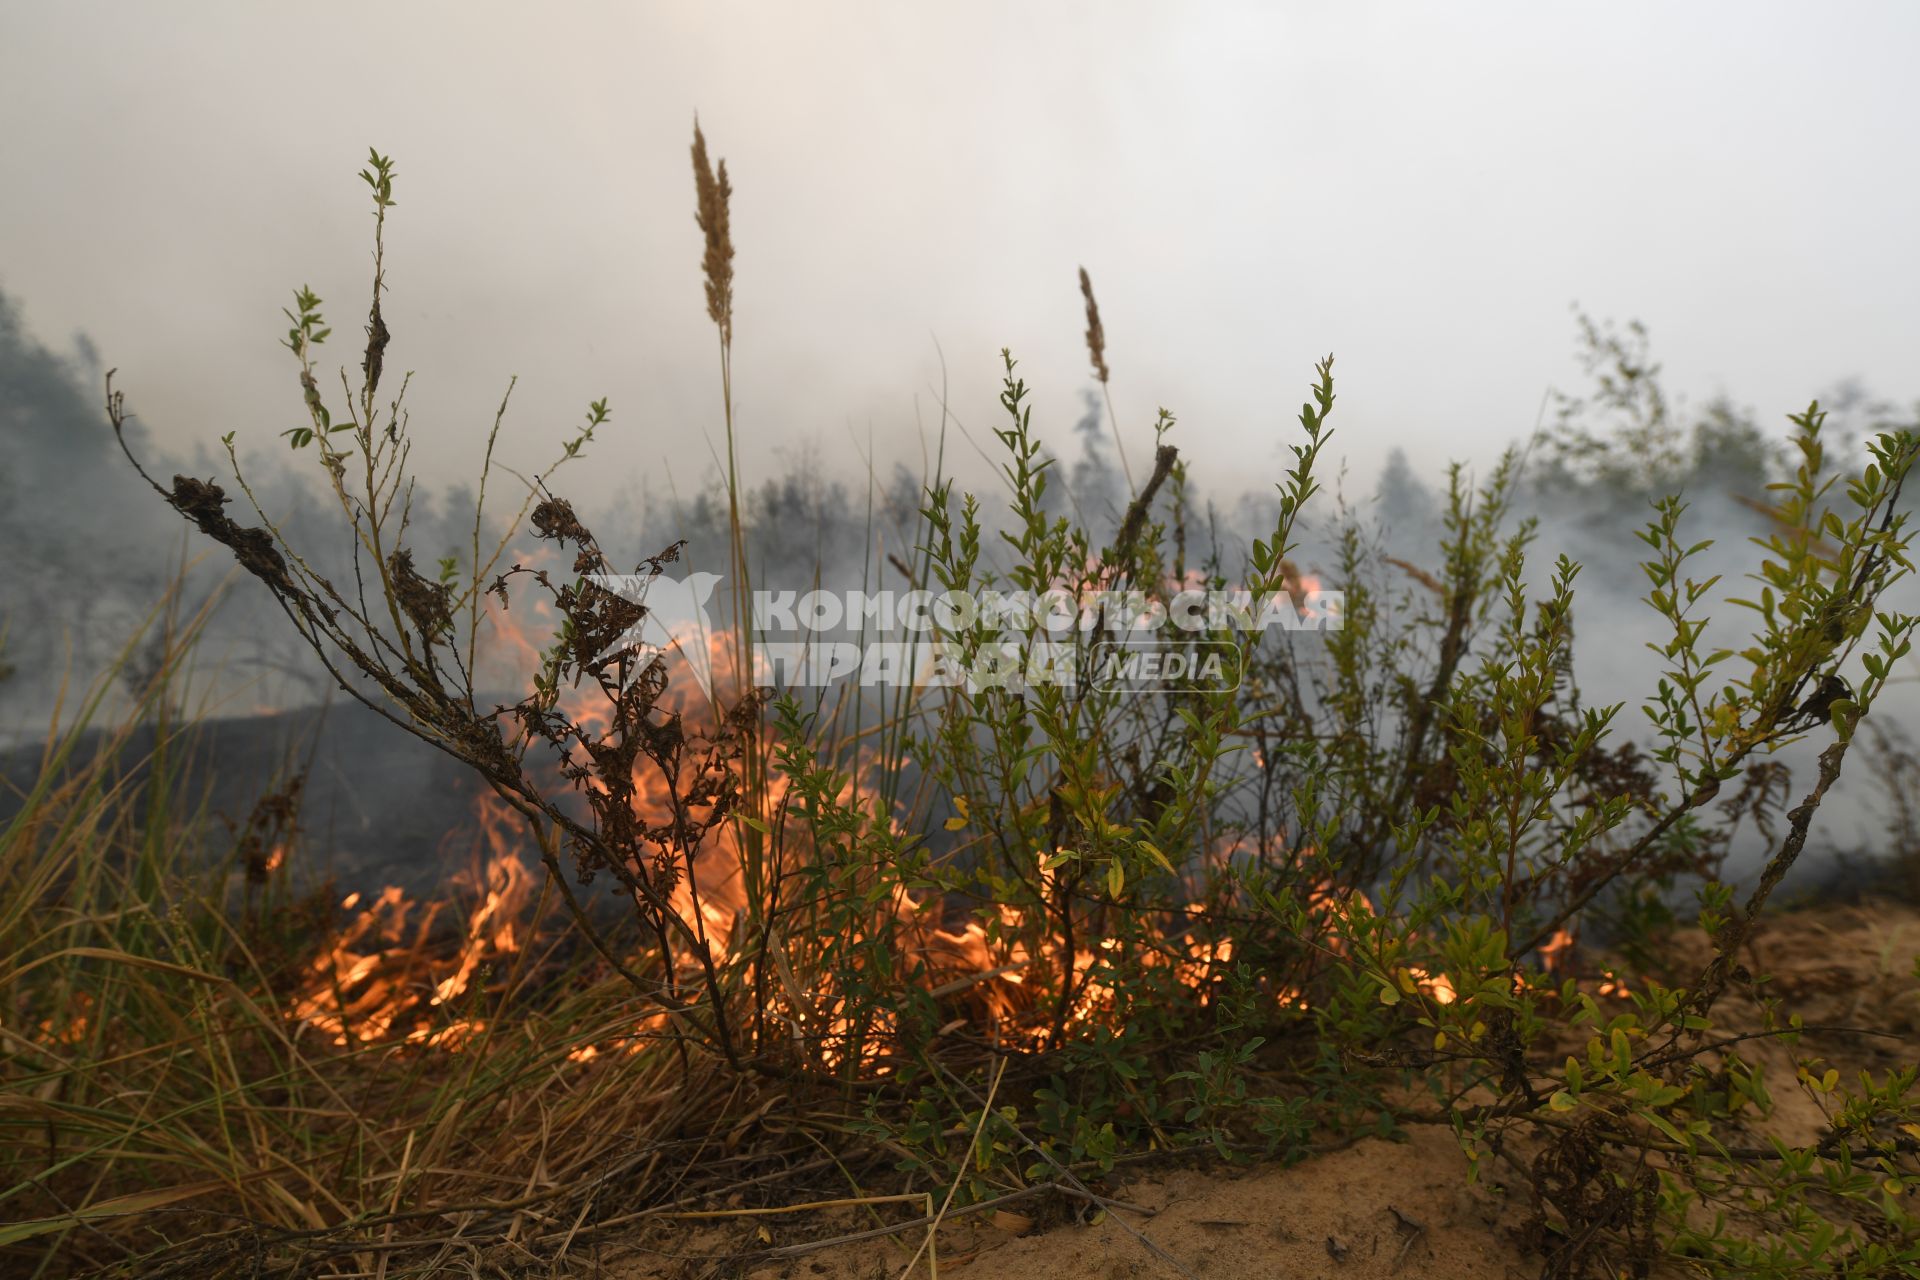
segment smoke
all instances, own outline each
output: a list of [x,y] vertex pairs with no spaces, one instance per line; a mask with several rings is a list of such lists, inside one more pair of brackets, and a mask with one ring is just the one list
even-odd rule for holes
[[[110,719],[148,684],[168,646],[169,630],[206,610],[207,621],[194,650],[194,680],[181,691],[205,699],[192,709],[206,715],[238,715],[313,705],[326,696],[334,683],[295,635],[269,592],[188,528],[129,464],[107,421],[102,363],[84,336],[66,354],[49,349],[28,333],[16,304],[0,297],[0,533],[10,564],[0,579],[0,743],[37,740],[51,729],[57,705],[70,717],[84,688],[103,672],[116,671],[100,713]],[[337,582],[352,582],[355,547],[330,493],[288,463],[295,455],[251,450],[240,455],[250,491],[311,564]],[[408,523],[408,543],[427,561],[459,553],[472,542],[472,497],[458,488],[444,495],[416,494]],[[165,456],[137,419],[128,428],[126,444],[148,473],[164,485],[176,474],[214,479],[244,515],[250,499],[230,477],[231,463],[225,455]]]
[[[1753,412],[1720,395],[1694,410],[1666,395],[1641,328],[1600,326],[1582,317],[1580,333],[1593,388],[1584,395],[1556,395],[1554,423],[1523,447],[1523,470],[1508,526],[1533,525],[1527,577],[1538,598],[1560,554],[1576,562],[1573,667],[1583,706],[1621,705],[1613,733],[1648,746],[1653,736],[1643,707],[1672,665],[1659,651],[1674,637],[1671,626],[1647,603],[1649,546],[1638,536],[1655,517],[1655,501],[1672,494],[1685,502],[1681,541],[1710,544],[1686,563],[1689,578],[1716,584],[1692,615],[1705,621],[1699,652],[1745,649],[1761,619],[1734,600],[1758,600],[1763,585],[1754,578],[1766,554],[1756,542],[1778,531],[1765,514],[1772,483],[1787,479],[1800,459],[1790,455],[1785,411],[1771,432]],[[1888,779],[1912,774],[1904,762],[1880,757],[1920,718],[1920,693],[1911,681],[1894,681],[1877,702],[1873,719],[1893,734],[1888,743],[1864,742],[1816,819],[1806,862],[1792,883],[1856,889],[1835,880],[1882,874],[1871,867],[1896,854],[1904,805],[1889,804]],[[1385,553],[1437,572],[1444,496],[1420,481],[1397,450],[1390,455],[1369,503]],[[1828,472],[1856,470],[1865,460],[1864,441],[1883,431],[1915,429],[1920,413],[1875,400],[1853,383],[1822,396]],[[1791,803],[1810,787],[1824,729],[1770,757],[1791,771]],[[1776,846],[1763,833],[1747,827],[1733,845],[1727,871],[1736,877],[1751,874]],[[1908,578],[1882,601],[1882,609],[1920,613],[1920,583]],[[1723,678],[1744,670],[1736,656],[1717,669]],[[1858,658],[1844,674],[1858,680]],[[1911,488],[1902,509],[1915,507]]]
[[[157,505],[119,455],[96,393],[102,374],[97,356],[83,337],[64,355],[42,346],[27,333],[17,306],[0,294],[0,499],[0,528],[9,565],[0,582],[0,660],[8,677],[0,683],[0,736],[44,730],[60,674],[69,672],[82,680],[108,663],[159,598],[171,574],[170,555],[183,541],[170,513]],[[145,447],[144,432],[133,443]]]

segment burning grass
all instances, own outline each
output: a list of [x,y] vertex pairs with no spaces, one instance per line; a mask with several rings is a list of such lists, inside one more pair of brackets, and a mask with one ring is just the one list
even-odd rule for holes
[[[501,960],[542,968],[511,933],[535,922],[497,896],[447,929],[395,909],[339,914],[323,901],[258,901],[244,911],[204,869],[205,829],[189,815],[135,802],[109,741],[97,762],[76,762],[14,817],[3,848],[8,1001],[0,1022],[5,1049],[4,1149],[8,1225],[0,1233],[15,1272],[40,1255],[63,1258],[55,1275],[113,1269],[158,1276],[223,1258],[235,1268],[262,1254],[261,1236],[310,1237],[321,1258],[371,1259],[332,1237],[332,1224],[391,1212],[423,1189],[459,1200],[544,1196],[617,1163],[623,1117],[643,1131],[676,1107],[701,1105],[700,1091],[682,1088],[665,1104],[659,1063],[639,1060],[590,1077],[562,1071],[568,1047],[596,1040],[627,1020],[628,999],[576,964],[548,961],[539,988],[500,1017],[516,976]],[[136,1259],[177,1237],[190,1207],[194,1229],[214,1233],[207,1251],[166,1249],[174,1264]],[[148,796],[166,796],[171,776],[166,760],[153,760]],[[177,726],[160,751],[181,752],[192,730]]]
[[[1532,1204],[1525,1240],[1549,1277],[1649,1273],[1664,1255],[1719,1275],[1878,1275],[1920,1263],[1920,1234],[1904,1204],[1920,1131],[1910,1065],[1846,1081],[1804,1056],[1797,1082],[1823,1100],[1818,1136],[1758,1145],[1747,1122],[1775,1107],[1753,1040],[1793,1054],[1809,1030],[1754,970],[1755,931],[1917,625],[1882,599],[1909,568],[1901,492],[1917,441],[1889,432],[1853,474],[1827,465],[1817,405],[1793,418],[1798,463],[1775,483],[1744,645],[1714,650],[1702,638],[1718,580],[1698,580],[1682,503],[1661,502],[1644,534],[1649,605],[1670,631],[1641,746],[1581,699],[1571,671],[1575,565],[1561,558],[1542,590],[1526,571],[1534,530],[1511,520],[1518,455],[1476,487],[1455,469],[1433,567],[1388,559],[1347,519],[1327,571],[1346,591],[1340,627],[1294,645],[1248,620],[1306,618],[1314,579],[1295,560],[1336,402],[1331,358],[1317,365],[1272,518],[1240,566],[1198,546],[1170,414],[1155,423],[1154,466],[1106,535],[1062,513],[1014,360],[1002,364],[1004,516],[929,475],[907,556],[875,557],[905,591],[966,594],[1006,584],[1093,619],[1052,649],[1087,671],[1114,598],[1170,606],[1194,585],[1243,593],[1246,616],[1210,618],[1196,640],[1232,653],[1239,680],[1146,696],[1095,682],[985,678],[1037,653],[1045,624],[950,620],[937,633],[941,659],[976,679],[846,698],[766,688],[742,523],[731,386],[735,286],[729,177],[697,132],[692,152],[728,452],[730,621],[699,650],[643,642],[648,596],[687,548],[621,561],[554,487],[611,415],[599,400],[550,468],[523,480],[484,458],[471,545],[429,575],[412,541],[406,384],[385,403],[384,239],[395,170],[372,155],[376,269],[359,384],[323,392],[321,299],[301,289],[287,335],[309,421],[288,437],[319,471],[354,542],[351,588],[286,543],[235,463],[235,486],[181,476],[152,490],[263,584],[346,693],[468,767],[480,789],[471,877],[424,901],[387,893],[288,898],[296,822],[271,802],[234,835],[243,899],[195,871],[209,829],[175,804],[170,725],[139,806],[108,762],[47,768],[0,847],[0,1033],[7,1047],[0,1119],[6,1257],[46,1273],[388,1275],[592,1267],[600,1244],[701,1221],[751,1231],[727,1261],[798,1256],[811,1242],[774,1243],[767,1220],[799,1210],[858,1211],[875,1234],[921,1233],[930,1273],[944,1215],[1104,1210],[1162,1264],[1184,1271],[1102,1188],[1123,1170],[1155,1162],[1297,1160],[1361,1138],[1445,1126],[1474,1166],[1519,1169]],[[1705,952],[1680,973],[1581,958],[1581,931],[1657,943],[1682,886],[1694,886]],[[1824,747],[1810,789],[1783,816],[1779,748],[1812,736]],[[1773,852],[1740,901],[1720,867],[1743,826]],[[512,701],[483,697],[487,637],[528,660]],[[482,515],[509,478],[525,485],[503,538],[485,543]],[[1090,357],[1109,391],[1105,333],[1084,272]],[[161,716],[183,643],[152,683],[145,710]],[[1751,997],[1758,1017],[1727,1022],[1726,1003]]]

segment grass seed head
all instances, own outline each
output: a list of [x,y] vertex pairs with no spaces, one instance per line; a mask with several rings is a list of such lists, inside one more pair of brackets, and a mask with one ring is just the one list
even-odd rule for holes
[[1093,368],[1099,381],[1103,384],[1108,383],[1110,374],[1104,352],[1105,343],[1103,326],[1088,272],[1083,266],[1079,271],[1080,288],[1085,302],[1087,322],[1086,338]]
[[697,195],[696,219],[705,239],[703,267],[709,317],[720,330],[723,342],[730,343],[732,322],[733,248],[730,235],[729,207],[731,187],[724,159],[715,167],[710,161],[704,136],[696,120],[691,150]]

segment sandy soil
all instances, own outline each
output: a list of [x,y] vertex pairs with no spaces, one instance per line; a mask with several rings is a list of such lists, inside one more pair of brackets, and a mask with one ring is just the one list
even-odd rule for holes
[[[1404,1145],[1375,1139],[1289,1168],[1183,1170],[1126,1184],[1112,1195],[1149,1213],[1111,1212],[1101,1221],[1018,1235],[1027,1221],[1008,1213],[962,1219],[939,1233],[939,1270],[941,1275],[1106,1280],[1158,1280],[1181,1277],[1182,1270],[1156,1256],[1144,1238],[1192,1274],[1214,1280],[1360,1280],[1387,1276],[1520,1280],[1535,1273],[1513,1239],[1525,1206],[1510,1206],[1497,1191],[1467,1188],[1467,1163],[1449,1132],[1418,1132]],[[725,1237],[702,1232],[646,1242],[654,1249],[682,1254],[678,1260],[643,1251],[618,1262],[607,1252],[608,1275],[626,1280],[683,1275],[745,1275],[750,1280],[887,1280],[900,1276],[924,1234],[836,1247],[790,1259],[710,1272],[690,1255],[730,1251]],[[836,1234],[817,1222],[786,1228],[794,1238]],[[859,1230],[862,1222],[836,1214],[832,1225],[843,1233]],[[783,1229],[770,1225],[765,1245],[781,1246]],[[914,1273],[928,1275],[924,1257]]]
[[[1151,1280],[1188,1275],[1217,1280],[1359,1280],[1395,1276],[1456,1280],[1520,1280],[1540,1274],[1540,1260],[1524,1254],[1518,1229],[1531,1210],[1525,1187],[1467,1186],[1468,1163],[1449,1132],[1426,1129],[1400,1144],[1373,1138],[1289,1168],[1181,1170],[1144,1178],[1104,1192],[1145,1212],[1114,1211],[1101,1219],[1027,1232],[1024,1218],[979,1214],[943,1227],[939,1240],[940,1274],[1027,1280]],[[1898,907],[1824,907],[1770,921],[1756,941],[1751,966],[1814,1025],[1847,1025],[1892,1034],[1883,1038],[1841,1032],[1808,1037],[1798,1054],[1818,1054],[1847,1073],[1913,1062],[1920,1023],[1920,986],[1913,973],[1920,949],[1920,912]],[[766,1234],[744,1240],[738,1227],[654,1236],[600,1254],[605,1275],[621,1280],[746,1276],[751,1280],[879,1280],[900,1277],[923,1236],[917,1233],[747,1264],[718,1263],[718,1257],[755,1248],[774,1249],[860,1230],[875,1221],[841,1211],[803,1223],[804,1214],[760,1221]],[[1775,1044],[1748,1044],[1749,1057],[1765,1061],[1777,1109],[1764,1129],[1800,1143],[1816,1138],[1823,1116],[1811,1098],[1794,1085],[1795,1052]],[[1671,977],[1696,971],[1708,953],[1704,937],[1683,934],[1672,942]],[[1755,1020],[1752,994],[1735,990],[1721,1009],[1729,1025]],[[908,1217],[907,1205],[882,1207]],[[928,1275],[923,1258],[914,1274]]]

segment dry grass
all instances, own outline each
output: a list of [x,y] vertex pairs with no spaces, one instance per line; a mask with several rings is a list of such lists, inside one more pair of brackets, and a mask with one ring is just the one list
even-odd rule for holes
[[[303,960],[335,927],[330,895],[291,896],[283,876],[243,907],[228,886],[246,878],[244,835],[229,862],[209,868],[205,856],[222,841],[186,787],[195,725],[162,720],[149,758],[131,759],[135,728],[162,712],[179,683],[192,631],[185,633],[126,719],[93,736],[85,732],[113,677],[91,690],[75,727],[49,746],[41,779],[0,834],[0,1221],[0,1272],[22,1275],[422,1274],[503,1249],[561,1262],[638,1203],[680,1204],[713,1178],[731,1182],[789,1154],[741,1156],[738,1136],[728,1136],[751,1092],[715,1077],[683,1080],[673,1055],[641,1034],[648,1012],[626,987],[584,963],[549,954],[533,975],[494,974],[444,1018],[471,1018],[482,1026],[452,1050],[401,1043],[333,1045],[294,1010]],[[588,1063],[568,1056],[589,1043],[610,1049]]]
[[1087,324],[1085,337],[1094,374],[1101,387],[1117,453],[1130,491],[1134,491],[1134,483],[1123,440],[1113,408],[1110,383],[1111,372],[1106,359],[1106,334],[1088,270],[1081,266],[1078,274],[1080,290],[1084,301]]
[[733,317],[733,246],[730,227],[730,204],[732,189],[725,160],[720,160],[716,169],[710,162],[705,138],[696,121],[691,152],[696,189],[696,220],[704,238],[703,270],[709,319],[718,327],[723,344],[731,344]]

